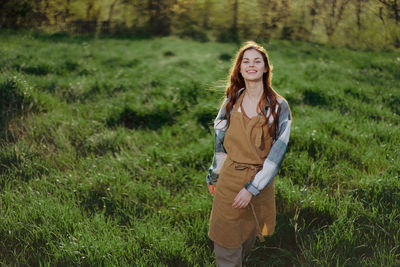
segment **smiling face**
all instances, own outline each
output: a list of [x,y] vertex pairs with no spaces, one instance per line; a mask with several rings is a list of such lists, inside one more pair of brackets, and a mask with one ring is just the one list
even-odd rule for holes
[[240,68],[240,72],[242,76],[245,80],[254,81],[256,81],[262,79],[264,73],[268,72],[267,71],[264,60],[261,53],[254,49],[249,49],[244,52],[242,62],[241,60]]

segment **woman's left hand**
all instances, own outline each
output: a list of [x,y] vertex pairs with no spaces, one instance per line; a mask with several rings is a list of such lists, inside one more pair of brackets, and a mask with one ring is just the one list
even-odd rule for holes
[[248,191],[244,188],[243,188],[236,196],[232,205],[233,208],[246,208],[252,198],[253,195]]

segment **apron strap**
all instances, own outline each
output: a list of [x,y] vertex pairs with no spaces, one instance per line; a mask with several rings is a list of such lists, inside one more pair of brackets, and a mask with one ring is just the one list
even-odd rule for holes
[[257,234],[261,242],[264,242],[264,238],[262,234],[261,228],[260,227],[259,222],[256,215],[254,207],[252,203],[250,203],[251,208],[255,219],[258,232],[258,234]]

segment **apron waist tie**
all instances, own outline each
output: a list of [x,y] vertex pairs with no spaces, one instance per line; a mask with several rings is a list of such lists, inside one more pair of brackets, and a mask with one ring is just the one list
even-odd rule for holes
[[247,168],[252,169],[250,170],[258,171],[262,169],[263,165],[261,164],[254,164],[238,163],[234,163],[234,168],[238,170],[243,170]]
[[264,242],[264,238],[262,234],[261,228],[260,227],[259,222],[256,215],[254,207],[252,203],[250,203],[250,204],[252,211],[253,214],[255,219],[258,232],[258,234],[257,234],[259,238],[260,241],[263,242]]

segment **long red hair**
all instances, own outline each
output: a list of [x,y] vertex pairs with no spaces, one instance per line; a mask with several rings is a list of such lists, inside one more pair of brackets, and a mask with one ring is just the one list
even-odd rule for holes
[[[266,124],[272,115],[273,120],[272,126],[269,129],[269,133],[273,138],[278,121],[278,115],[275,109],[276,105],[278,105],[278,113],[279,111],[280,105],[277,99],[278,97],[282,97],[271,87],[272,71],[272,67],[269,63],[267,51],[260,45],[253,41],[247,41],[239,50],[236,55],[234,62],[230,70],[229,79],[226,90],[226,97],[228,97],[228,101],[226,104],[225,109],[228,121],[228,126],[230,121],[230,112],[232,108],[236,102],[236,97],[238,92],[241,88],[245,87],[245,82],[240,72],[240,67],[245,51],[252,49],[256,50],[261,54],[264,61],[267,72],[263,74],[263,95],[260,100],[258,104],[258,108],[264,115],[266,119]],[[270,109],[268,116],[264,113],[264,108],[267,103]]]

